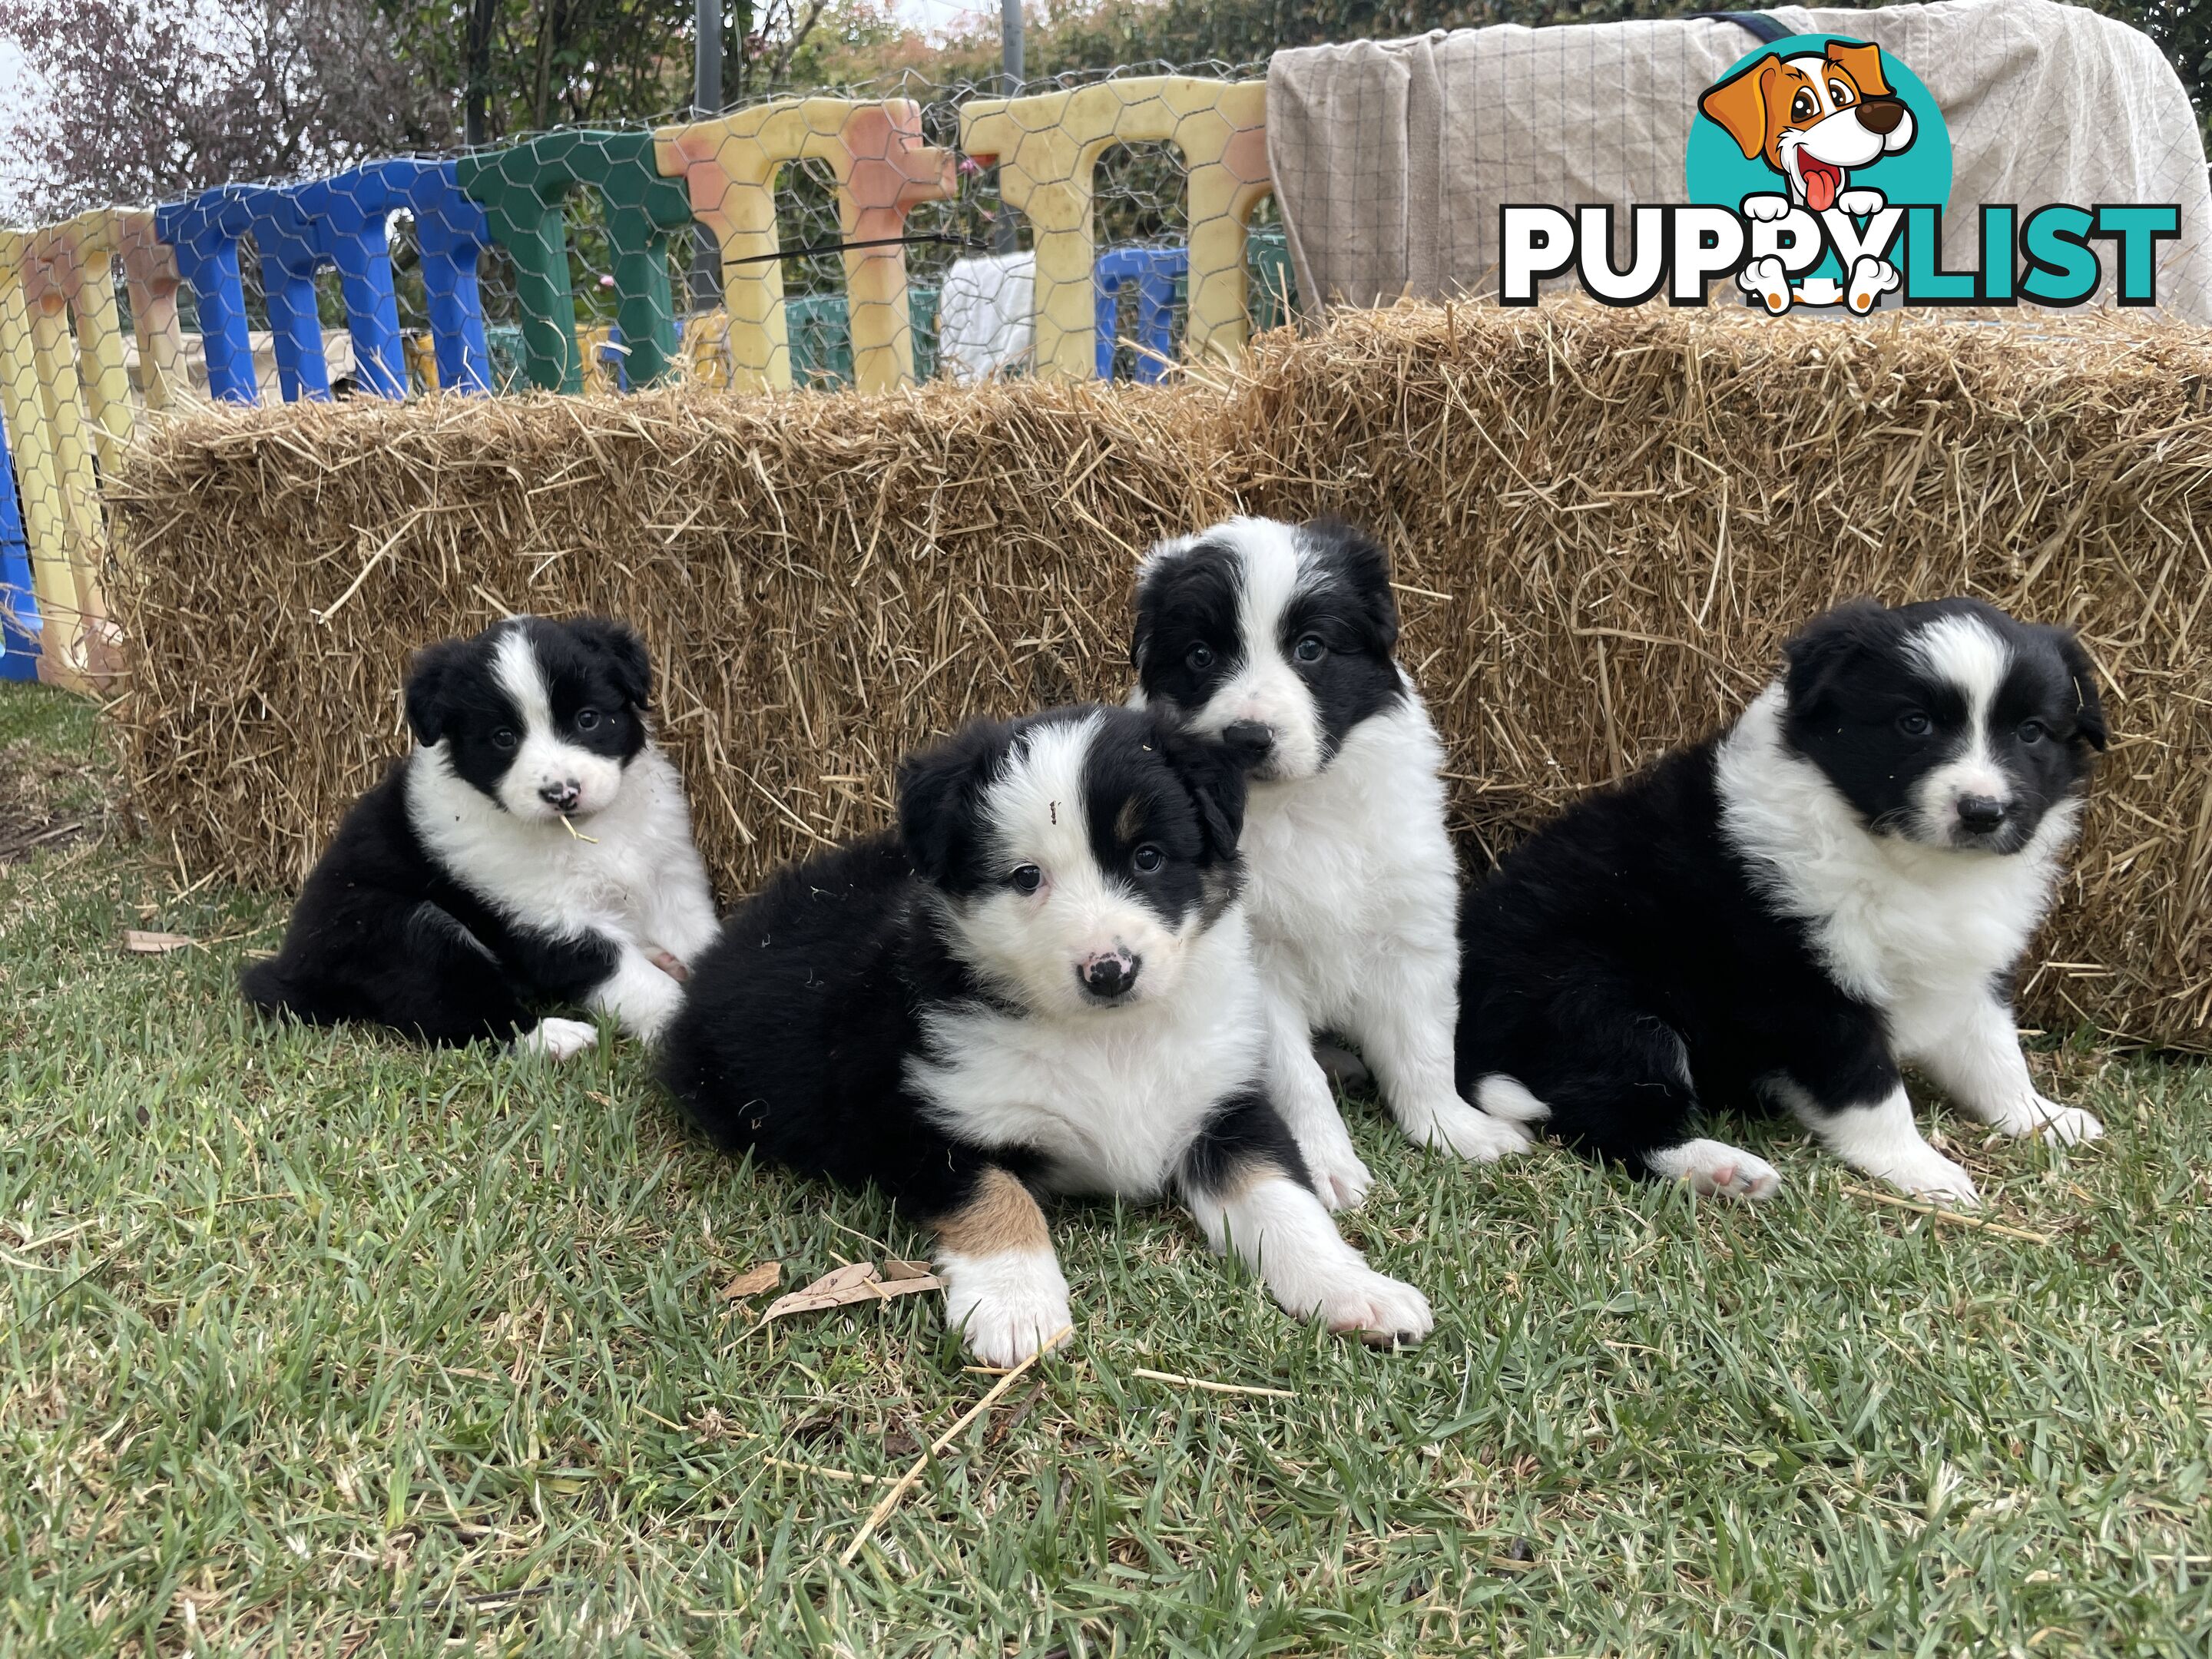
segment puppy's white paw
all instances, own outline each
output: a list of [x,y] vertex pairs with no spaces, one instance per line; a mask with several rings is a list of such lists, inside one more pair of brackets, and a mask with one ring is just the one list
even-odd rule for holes
[[2027,1104],[2006,1115],[1993,1126],[2002,1133],[2017,1137],[2039,1133],[2046,1144],[2055,1146],[2072,1146],[2102,1139],[2106,1132],[2100,1120],[2083,1109],[2061,1105],[2038,1095]]
[[1519,1124],[1492,1116],[1454,1099],[1407,1114],[1402,1120],[1407,1133],[1419,1143],[1476,1162],[1491,1162],[1528,1150],[1532,1139]]
[[[1737,276],[1737,284],[1742,291],[1760,300],[1771,314],[1780,315],[1790,308],[1792,297],[1789,276],[1779,258],[1771,256],[1749,262]],[[1747,209],[1752,201],[1762,198],[1746,198]]]
[[1773,193],[1756,193],[1741,198],[1741,210],[1744,216],[1756,222],[1778,222],[1787,216],[1792,207],[1787,195]]
[[556,1062],[563,1062],[595,1047],[599,1039],[598,1027],[591,1024],[566,1018],[549,1018],[541,1019],[533,1029],[515,1040],[514,1048],[518,1053],[541,1054]]
[[1935,1204],[1963,1208],[1979,1208],[1981,1201],[1972,1180],[1964,1168],[1924,1145],[1917,1155],[1906,1156],[1873,1173],[1909,1195]]
[[1434,1317],[1425,1297],[1414,1287],[1362,1266],[1348,1268],[1323,1291],[1315,1310],[1332,1332],[1356,1334],[1372,1345],[1385,1346],[1416,1344],[1433,1330]]
[[1835,205],[1849,216],[1863,217],[1881,211],[1887,205],[1885,194],[1879,190],[1863,186],[1844,190],[1837,197]]
[[1752,1154],[1716,1140],[1700,1139],[1648,1155],[1645,1161],[1653,1172],[1662,1176],[1686,1181],[1698,1195],[1764,1200],[1779,1189],[1780,1175],[1771,1164]]
[[1327,1209],[1335,1211],[1356,1208],[1364,1199],[1371,1185],[1372,1175],[1357,1153],[1349,1137],[1333,1114],[1330,1124],[1297,1136],[1299,1150],[1313,1178],[1316,1192]]
[[1852,312],[1863,314],[1869,311],[1881,294],[1897,289],[1901,280],[1895,268],[1887,261],[1869,257],[1863,257],[1854,263],[1845,293],[1846,302]]
[[969,1351],[983,1364],[1002,1368],[1015,1365],[1058,1340],[1072,1322],[1067,1286],[1056,1261],[1049,1252],[1016,1251],[975,1258],[945,1252],[938,1261],[948,1281],[945,1316],[947,1327],[959,1331]]

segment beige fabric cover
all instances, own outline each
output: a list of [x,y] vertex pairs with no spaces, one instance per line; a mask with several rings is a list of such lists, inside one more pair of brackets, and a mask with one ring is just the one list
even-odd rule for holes
[[[1748,31],[1725,21],[1668,20],[1532,29],[1515,25],[1278,52],[1269,65],[1267,133],[1271,163],[1303,302],[1388,303],[1403,294],[1435,298],[1493,290],[1501,203],[1662,204],[1686,200],[1682,161],[1698,94],[1759,43]],[[1955,270],[1972,264],[1978,239],[1977,204],[2011,202],[2025,214],[2043,204],[2180,204],[2182,236],[2163,246],[2156,292],[2169,315],[2212,323],[2212,210],[2202,138],[2185,91],[2153,40],[2123,23],[2051,0],[1945,0],[1868,10],[1778,7],[1769,14],[1793,33],[1839,34],[1874,41],[1917,72],[1942,106],[1952,137],[1955,176],[1946,228],[1946,264]]]

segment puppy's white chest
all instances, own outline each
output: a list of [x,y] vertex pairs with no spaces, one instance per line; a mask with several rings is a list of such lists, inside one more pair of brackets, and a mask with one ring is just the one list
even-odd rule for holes
[[1445,829],[1440,744],[1418,699],[1358,727],[1330,768],[1311,779],[1253,786],[1241,845],[1248,867],[1247,901],[1263,972],[1294,981],[1311,1002],[1329,1003],[1366,978],[1375,956],[1393,951],[1409,934],[1451,933],[1455,920],[1456,867]]
[[1048,1183],[1059,1190],[1149,1197],[1162,1192],[1215,1108],[1261,1076],[1262,1027],[1255,983],[1240,951],[1240,960],[1209,973],[1198,963],[1171,1005],[1097,1011],[1072,1020],[1011,1016],[971,1004],[947,1009],[926,1023],[931,1053],[908,1060],[908,1078],[945,1129],[976,1145],[1030,1150],[1046,1159]]
[[591,928],[622,932],[639,914],[672,859],[688,853],[687,816],[673,768],[650,746],[632,761],[619,796],[608,808],[576,826],[519,820],[420,753],[410,770],[408,800],[410,821],[428,849],[465,886],[517,920],[556,932]]

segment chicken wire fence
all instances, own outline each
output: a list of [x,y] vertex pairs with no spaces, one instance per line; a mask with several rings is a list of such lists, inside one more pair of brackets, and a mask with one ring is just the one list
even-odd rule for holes
[[[654,386],[889,391],[921,380],[1012,375],[1146,381],[1235,361],[1247,341],[1317,297],[1364,304],[1483,292],[1498,270],[1504,204],[1679,204],[1700,97],[1774,41],[1848,20],[1882,45],[1878,74],[1923,75],[1922,158],[1943,143],[1952,204],[2180,203],[2181,234],[2156,246],[2160,306],[2191,322],[2212,321],[2203,147],[2185,91],[2146,36],[2047,0],[1960,0],[1851,14],[1798,11],[1531,30],[1507,27],[1279,52],[1268,66],[1137,67],[1023,86],[935,85],[914,76],[647,125],[551,131],[469,154],[372,160],[328,179],[232,184],[149,209],[103,209],[34,230],[0,231],[0,405],[15,465],[0,471],[0,672],[22,672],[39,626],[51,678],[100,672],[101,479],[112,477],[143,415],[206,398],[244,402],[463,392],[620,393]],[[1942,221],[1942,266],[1969,269],[1984,227],[1963,209]],[[1621,211],[1598,240],[1622,271],[1633,214]],[[2068,143],[2076,116],[2101,142]],[[1716,298],[1757,303],[1723,278]]]

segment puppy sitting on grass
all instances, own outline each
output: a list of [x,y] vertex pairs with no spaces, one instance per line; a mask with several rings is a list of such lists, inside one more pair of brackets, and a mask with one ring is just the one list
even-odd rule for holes
[[255,1006],[321,1024],[355,1019],[387,1025],[436,1045],[518,1037],[520,1046],[563,1060],[597,1042],[593,1024],[537,1015],[545,1006],[574,1004],[612,1014],[633,1034],[653,1037],[679,1005],[685,964],[714,940],[716,922],[708,880],[692,842],[687,801],[675,769],[647,735],[650,663],[641,641],[623,624],[595,617],[558,622],[520,616],[419,653],[407,678],[404,705],[417,746],[350,809],[302,890],[279,954],[246,970],[242,988]]
[[936,1230],[950,1323],[981,1361],[1008,1366],[1049,1343],[1070,1322],[1069,1295],[1037,1198],[1052,1191],[1182,1199],[1216,1251],[1234,1247],[1290,1312],[1382,1342],[1418,1340],[1432,1322],[1419,1291],[1375,1272],[1337,1235],[1265,1081],[1266,1018],[1240,887],[1244,756],[1182,733],[1169,720],[1124,709],[1077,706],[1008,723],[981,722],[905,764],[899,781],[899,828],[785,869],[728,919],[720,943],[696,965],[684,1008],[666,1034],[663,1078],[716,1141],[853,1187],[872,1182]]

